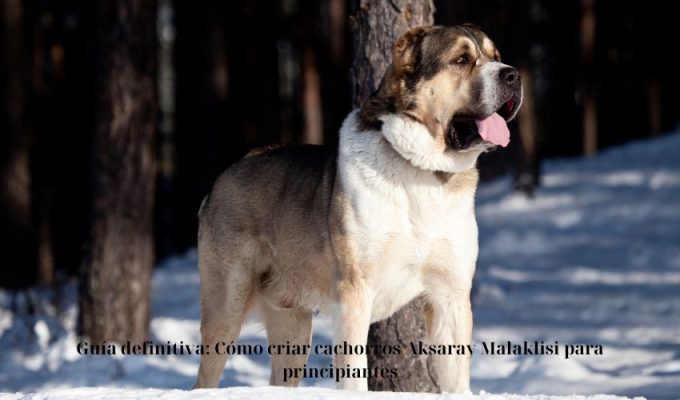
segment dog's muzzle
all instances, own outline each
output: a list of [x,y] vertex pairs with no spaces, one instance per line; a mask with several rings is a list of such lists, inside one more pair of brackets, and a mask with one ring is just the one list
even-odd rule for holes
[[457,150],[465,150],[475,143],[480,141],[493,145],[506,146],[509,142],[509,131],[506,124],[516,116],[522,101],[522,90],[520,73],[517,69],[500,63],[489,63],[482,76],[483,88],[480,103],[476,110],[469,110],[453,116],[449,125],[446,139],[450,146]]

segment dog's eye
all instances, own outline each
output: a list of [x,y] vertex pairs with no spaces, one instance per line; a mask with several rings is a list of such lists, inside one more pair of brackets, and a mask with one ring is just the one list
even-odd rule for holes
[[461,65],[465,65],[470,63],[469,58],[467,54],[463,54],[453,61],[453,64]]

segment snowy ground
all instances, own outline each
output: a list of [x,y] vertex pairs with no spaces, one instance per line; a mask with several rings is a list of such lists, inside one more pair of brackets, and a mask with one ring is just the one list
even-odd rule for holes
[[[605,354],[573,357],[553,356],[496,356],[477,354],[473,356],[473,391],[482,399],[519,398],[485,393],[548,394],[560,395],[608,393],[621,396],[646,396],[656,399],[680,398],[680,177],[680,133],[650,141],[635,143],[603,153],[594,158],[546,162],[542,187],[531,200],[511,193],[508,178],[481,186],[479,194],[480,255],[474,299],[475,319],[475,342],[537,341],[565,344],[602,344]],[[4,398],[49,399],[106,397],[111,398],[204,398],[227,395],[230,399],[261,398],[288,398],[292,393],[272,388],[192,392],[173,390],[191,388],[197,368],[198,356],[82,356],[77,354],[75,288],[71,283],[56,293],[36,290],[16,296],[0,291],[0,391],[29,393],[0,396]],[[199,343],[198,279],[195,252],[165,261],[154,275],[152,335],[157,342]],[[266,356],[235,356],[227,365],[221,386],[262,386],[268,383],[268,361]],[[327,318],[315,320],[314,343],[330,343],[331,329]],[[266,344],[263,330],[252,324],[245,327],[240,341],[253,344]],[[317,388],[295,392],[298,399],[340,398],[335,392]],[[332,361],[327,357],[311,357],[309,366],[324,367]],[[333,382],[325,380],[306,380],[306,386],[332,387]],[[366,398],[363,394],[344,394],[342,398]],[[69,388],[100,386],[108,389]],[[588,397],[601,400],[613,397]]]
[[139,400],[150,400],[154,399],[171,400],[227,399],[232,400],[278,400],[285,399],[306,400],[525,400],[533,398],[540,400],[613,400],[621,400],[626,398],[609,395],[577,396],[527,396],[511,394],[488,394],[484,392],[476,395],[443,395],[416,393],[371,392],[353,392],[317,387],[293,388],[281,388],[269,386],[256,388],[246,387],[237,387],[225,389],[205,389],[192,391],[176,390],[142,389],[90,388],[60,389],[28,394],[18,393],[4,395],[0,392],[0,400],[89,400],[94,399],[125,400],[133,398]]

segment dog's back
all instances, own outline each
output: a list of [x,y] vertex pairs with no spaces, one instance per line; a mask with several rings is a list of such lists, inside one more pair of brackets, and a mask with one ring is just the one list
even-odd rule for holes
[[[211,222],[200,226],[208,226],[212,229],[228,229],[237,227],[261,229],[276,222],[271,219],[283,215],[291,217],[300,217],[297,210],[290,207],[293,203],[298,207],[302,206],[306,212],[305,219],[326,218],[328,199],[317,196],[327,196],[328,192],[321,189],[332,187],[335,176],[335,159],[336,150],[325,146],[303,145],[257,149],[252,151],[225,171],[216,181],[199,214],[199,222],[203,222],[207,217]],[[222,220],[224,224],[214,223]],[[226,233],[218,231],[214,234]]]

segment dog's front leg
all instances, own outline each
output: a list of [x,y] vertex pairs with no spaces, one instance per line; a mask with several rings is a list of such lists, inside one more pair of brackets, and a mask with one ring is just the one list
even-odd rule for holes
[[[353,349],[358,345],[366,347],[367,338],[371,315],[371,301],[366,290],[362,284],[341,282],[339,286],[339,297],[334,312],[334,319],[335,327],[333,340],[334,348],[342,350],[335,355],[334,367],[338,368],[335,373],[342,374],[342,370],[347,371],[348,365],[351,370],[357,368],[362,369],[367,368],[367,358],[364,352],[357,354],[353,351],[346,354],[342,352],[344,342]],[[336,379],[338,389],[368,391],[366,378],[353,378],[340,375],[340,379]]]
[[433,361],[440,389],[444,392],[462,393],[470,390],[470,359],[471,355],[467,346],[472,344],[472,328],[473,322],[469,288],[456,288],[446,296],[441,296],[437,298],[432,298],[426,310],[429,342],[436,345],[464,345],[465,354],[459,355],[433,355]]

